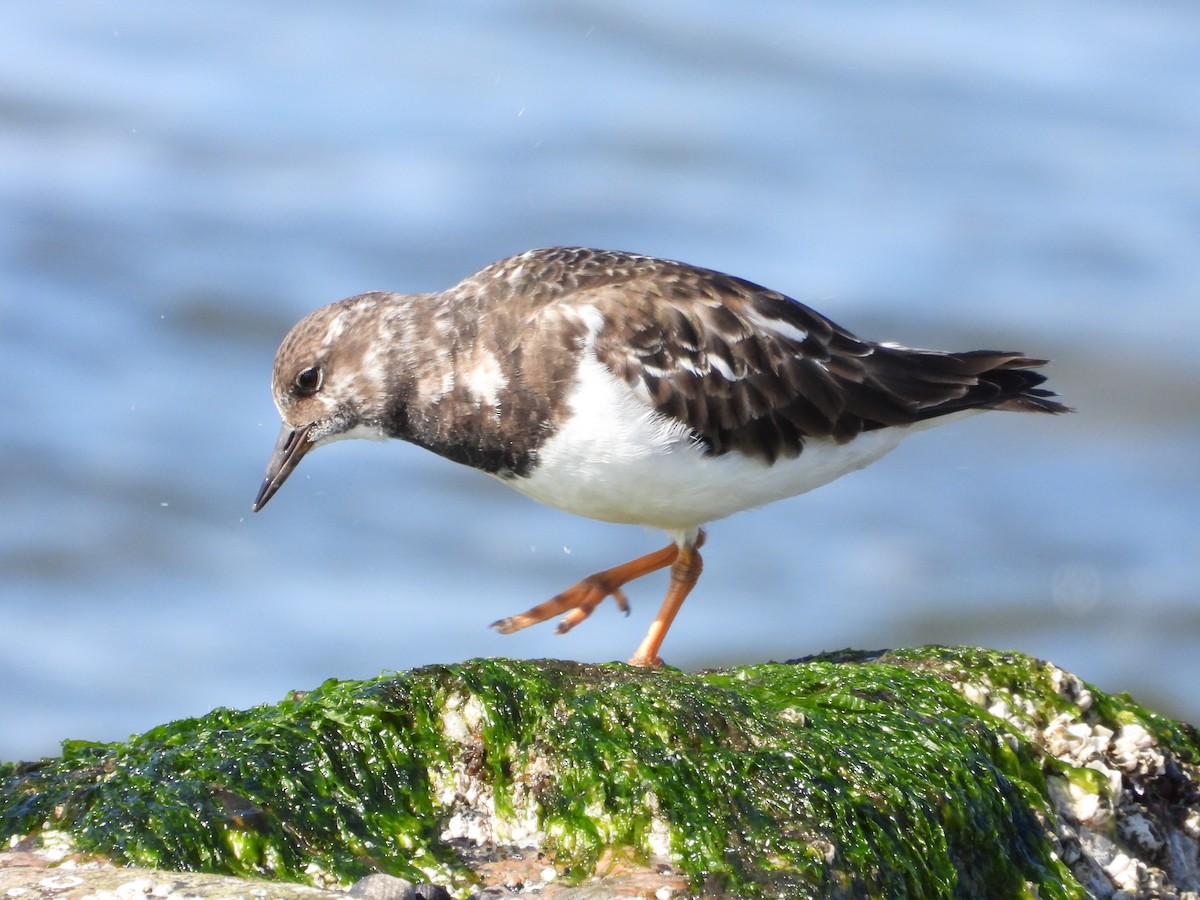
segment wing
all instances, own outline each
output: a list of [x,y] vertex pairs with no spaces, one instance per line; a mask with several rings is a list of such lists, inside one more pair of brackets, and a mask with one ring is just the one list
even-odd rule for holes
[[745,280],[685,264],[622,253],[555,248],[542,261],[570,274],[569,285],[560,280],[553,303],[595,309],[594,348],[598,360],[640,393],[655,410],[687,424],[712,455],[736,451],[770,462],[799,455],[807,438],[826,437],[845,443],[866,430],[915,422],[969,408],[1009,408],[1055,412],[1067,409],[1036,387],[1045,377],[1029,370],[1044,363],[1016,353],[989,351],[953,353],[907,349],[864,341],[803,304]]

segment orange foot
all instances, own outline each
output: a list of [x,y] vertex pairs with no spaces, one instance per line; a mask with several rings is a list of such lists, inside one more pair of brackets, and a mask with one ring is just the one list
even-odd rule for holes
[[556,629],[561,635],[585,620],[606,597],[612,596],[621,610],[628,613],[629,604],[621,589],[628,582],[671,565],[671,582],[662,606],[648,632],[629,663],[636,666],[661,667],[662,663],[658,653],[664,638],[679,608],[699,577],[703,565],[698,550],[706,536],[700,531],[694,543],[681,547],[673,543],[655,552],[613,568],[590,575],[569,589],[521,614],[505,618],[491,624],[502,633],[511,633],[541,622],[561,613],[566,613]]

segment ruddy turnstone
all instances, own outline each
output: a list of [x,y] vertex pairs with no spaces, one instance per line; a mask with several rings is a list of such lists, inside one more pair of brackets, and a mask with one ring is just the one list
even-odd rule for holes
[[670,583],[661,609],[629,663],[657,667],[663,638],[701,572],[702,526],[712,520],[811,490],[878,459],[915,431],[988,409],[1058,413],[1068,409],[1042,388],[1041,360],[1001,351],[940,352],[862,340],[801,303],[743,279],[681,263],[622,252],[575,248],[536,249],[495,263],[440,294],[367,293],[324,306],[298,323],[281,344],[274,362],[273,395],[284,424],[253,509],[262,509],[309,450],[341,438],[400,438],[492,475],[525,495],[562,510],[605,521],[653,526],[667,532],[672,542],[661,550],[595,574],[529,611],[492,623],[506,634],[563,613],[560,634],[581,622],[609,595],[626,611],[625,583],[669,565]]

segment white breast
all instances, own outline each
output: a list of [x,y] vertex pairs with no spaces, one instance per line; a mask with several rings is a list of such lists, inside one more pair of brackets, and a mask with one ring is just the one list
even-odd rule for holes
[[709,521],[811,490],[876,460],[895,447],[912,428],[887,428],[866,432],[844,445],[828,439],[809,439],[798,458],[778,460],[773,466],[734,452],[708,457],[685,426],[652,410],[643,398],[589,355],[582,364],[570,401],[571,416],[538,452],[536,467],[528,477],[504,480],[508,484],[533,499],[568,512],[605,521],[647,525],[674,533],[689,532]]

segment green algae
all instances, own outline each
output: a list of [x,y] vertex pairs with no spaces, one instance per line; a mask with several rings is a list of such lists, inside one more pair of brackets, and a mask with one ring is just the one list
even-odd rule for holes
[[103,853],[122,863],[155,868],[276,876],[303,882],[311,866],[351,879],[378,870],[372,860],[381,856],[407,861],[416,845],[434,854],[432,805],[425,787],[426,775],[411,747],[418,730],[394,728],[388,721],[394,714],[358,682],[330,682],[308,695],[241,712],[219,709],[204,717],[173,722],[119,744],[64,743],[62,758],[10,769],[3,788],[2,832],[16,835],[43,825],[70,832],[81,849]]
[[[982,678],[1043,703],[1047,717],[1071,702],[1056,691],[1049,666],[1019,655],[929,648],[874,657],[853,654],[695,674],[544,661],[480,660],[358,682],[328,682],[310,693],[242,712],[223,710],[157,728],[121,744],[65,743],[60,759],[0,766],[0,835],[29,835],[48,828],[69,833],[78,847],[130,865],[345,883],[375,871],[451,884],[464,894],[475,881],[470,848],[443,835],[449,819],[464,806],[460,789],[464,779],[487,787],[482,813],[501,823],[533,817],[560,874],[589,875],[608,848],[618,847],[648,861],[654,849],[667,850],[700,891],[742,895],[924,897],[1081,897],[1084,891],[1054,854],[1046,833],[1045,762],[1030,742],[962,697],[954,683]],[[1118,717],[1129,707],[1096,692],[1101,713]],[[1162,720],[1159,731],[1187,744],[1187,729]]]
[[1146,729],[1160,745],[1169,747],[1181,761],[1200,764],[1200,735],[1192,725],[1163,716],[1148,709],[1126,694],[1107,694],[1084,682],[1079,683],[1090,694],[1090,701],[1085,711],[1071,690],[1062,690],[1062,671],[1049,662],[1018,653],[972,648],[926,647],[892,651],[874,657],[878,660],[938,672],[958,683],[977,684],[982,682],[1027,701],[1027,709],[1012,711],[1026,718],[1033,727],[1042,728],[1055,716],[1062,713],[1076,715],[1091,725],[1100,725],[1117,732],[1123,725],[1137,724]]

